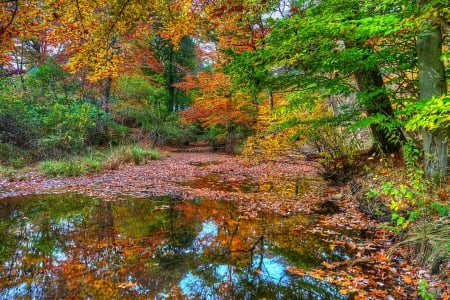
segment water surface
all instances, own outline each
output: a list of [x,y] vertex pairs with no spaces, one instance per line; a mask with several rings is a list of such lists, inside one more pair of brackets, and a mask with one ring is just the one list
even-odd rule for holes
[[116,202],[107,202],[94,198],[74,194],[44,195],[0,199],[0,299],[140,299],[347,299],[334,286],[307,276],[292,275],[285,270],[290,265],[306,268],[312,268],[326,262],[348,259],[348,255],[343,249],[330,244],[319,234],[310,233],[306,229],[315,222],[314,217],[298,215],[287,218],[279,218],[268,215],[259,215],[258,219],[245,220],[230,202],[206,201],[184,201],[176,200],[169,197],[155,197],[144,199],[127,198]]

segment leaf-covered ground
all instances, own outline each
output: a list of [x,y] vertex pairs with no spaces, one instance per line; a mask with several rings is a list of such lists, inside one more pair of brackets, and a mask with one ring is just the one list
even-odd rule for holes
[[[441,299],[448,299],[450,287],[448,283],[404,258],[398,253],[387,254],[393,243],[393,234],[380,228],[379,223],[365,215],[359,208],[359,204],[349,186],[334,187],[321,179],[313,163],[302,161],[294,156],[284,156],[272,161],[253,162],[246,159],[225,154],[200,151],[171,152],[160,161],[152,161],[145,165],[123,165],[118,169],[97,174],[73,178],[49,178],[39,175],[37,171],[31,171],[13,182],[0,178],[0,198],[26,194],[75,192],[94,196],[113,201],[122,195],[141,197],[172,194],[183,199],[203,198],[235,201],[241,210],[242,218],[255,218],[262,211],[285,216],[298,213],[314,213],[320,215],[320,221],[312,228],[293,228],[293,230],[321,232],[324,239],[335,241],[331,245],[344,246],[353,256],[347,261],[325,264],[319,269],[305,270],[294,267],[290,268],[290,272],[301,275],[305,274],[330,281],[340,286],[343,293],[353,294],[355,299],[411,299],[424,295],[425,288],[420,296],[418,288],[422,279],[430,284],[427,290],[437,293]],[[357,230],[362,233],[358,239],[337,236],[336,230]]]
[[[51,178],[42,176],[36,171],[32,171],[11,182],[6,179],[0,179],[0,198],[33,193],[76,192],[113,200],[119,195],[132,195],[138,197],[154,196],[172,194],[188,199],[196,197],[204,197],[215,199],[235,200],[243,203],[242,210],[250,212],[269,209],[275,213],[286,214],[302,211],[309,212],[311,208],[311,202],[298,201],[304,193],[315,194],[311,191],[303,191],[299,190],[296,197],[294,192],[297,176],[316,178],[314,165],[308,163],[304,164],[296,162],[294,157],[285,157],[275,161],[252,163],[244,159],[225,154],[200,151],[192,151],[182,152],[172,151],[161,160],[152,161],[145,165],[121,165],[119,169],[106,171],[100,174],[93,174],[85,176],[68,178],[59,177]],[[256,185],[259,192],[254,192],[252,185]],[[246,192],[242,185],[247,185],[250,190]],[[313,188],[318,191],[323,190],[319,187]],[[305,184],[300,181],[299,185]],[[287,187],[289,191],[283,189]]]

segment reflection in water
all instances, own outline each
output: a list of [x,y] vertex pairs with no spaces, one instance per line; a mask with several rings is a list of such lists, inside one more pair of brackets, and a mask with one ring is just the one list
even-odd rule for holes
[[289,179],[285,178],[281,180],[278,178],[261,182],[256,181],[249,178],[242,180],[243,179],[235,180],[226,180],[219,174],[215,173],[211,173],[204,176],[199,177],[183,182],[179,182],[180,185],[187,186],[196,189],[201,189],[206,188],[217,191],[233,192],[254,193],[270,192],[279,195],[297,196],[311,190],[320,185],[317,178],[311,177],[298,177],[294,179]]
[[211,201],[189,202],[163,197],[144,199],[125,199],[115,202],[107,202],[79,195],[46,195],[12,198],[0,200],[0,299],[32,298],[131,299],[139,298],[148,299],[184,298],[203,299],[347,299],[331,285],[306,276],[301,277],[287,272],[286,266],[314,267],[325,261],[346,259],[346,252],[323,241],[320,236],[292,229],[306,226],[315,220],[302,216],[275,218],[271,216],[262,216],[256,220],[240,220],[239,213],[230,203]]

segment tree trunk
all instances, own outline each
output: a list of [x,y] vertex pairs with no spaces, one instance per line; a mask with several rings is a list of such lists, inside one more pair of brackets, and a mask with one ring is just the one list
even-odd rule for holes
[[[360,70],[355,73],[355,76],[358,88],[361,92],[367,94],[367,98],[363,100],[363,107],[366,109],[368,116],[373,116],[379,114],[385,115],[389,118],[394,118],[394,113],[389,99],[385,91],[383,79],[378,68],[374,68],[366,70]],[[405,139],[399,127],[388,128],[379,124],[372,124],[370,126],[374,141],[374,145],[373,150],[380,150],[384,153],[391,153],[398,152],[401,148],[402,142]]]
[[234,153],[235,139],[235,126],[233,125],[228,125],[227,128],[227,135],[226,139],[225,152],[230,153]]
[[110,76],[104,79],[104,85],[103,96],[102,101],[100,107],[101,107],[107,112],[109,112],[109,107],[111,95],[112,81],[112,77]]
[[[419,35],[417,41],[417,52],[419,76],[419,83],[420,99],[431,99],[434,97],[439,97],[446,93],[446,83],[444,63],[441,59],[442,53],[442,35],[440,26],[435,24],[430,21]],[[448,159],[448,131],[441,130],[435,131],[423,131],[423,137],[425,173],[427,177],[432,178],[444,177],[447,175]],[[423,5],[427,4],[430,0],[418,1],[419,8],[421,9]]]

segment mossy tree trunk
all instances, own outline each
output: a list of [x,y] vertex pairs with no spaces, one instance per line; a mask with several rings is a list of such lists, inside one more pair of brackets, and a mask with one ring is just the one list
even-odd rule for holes
[[[420,33],[417,40],[417,52],[419,76],[419,83],[420,99],[431,99],[434,97],[438,98],[447,92],[446,86],[445,69],[442,59],[442,37],[441,26],[432,20],[424,24],[424,28]],[[449,140],[448,130],[442,130],[430,131],[424,130],[423,135],[424,159],[424,164],[425,174],[431,178],[447,177],[448,159],[448,138]],[[419,9],[423,10],[425,6],[433,2],[429,0],[417,1]]]
[[[393,109],[385,89],[384,82],[380,70],[377,68],[370,68],[366,70],[358,70],[355,74],[357,85],[360,92],[365,94],[362,97],[361,101],[369,117],[380,114],[385,116],[389,119],[395,118]],[[399,126],[388,126],[376,123],[370,126],[374,142],[373,150],[380,151],[384,153],[391,153],[398,152],[401,148],[404,137]]]

